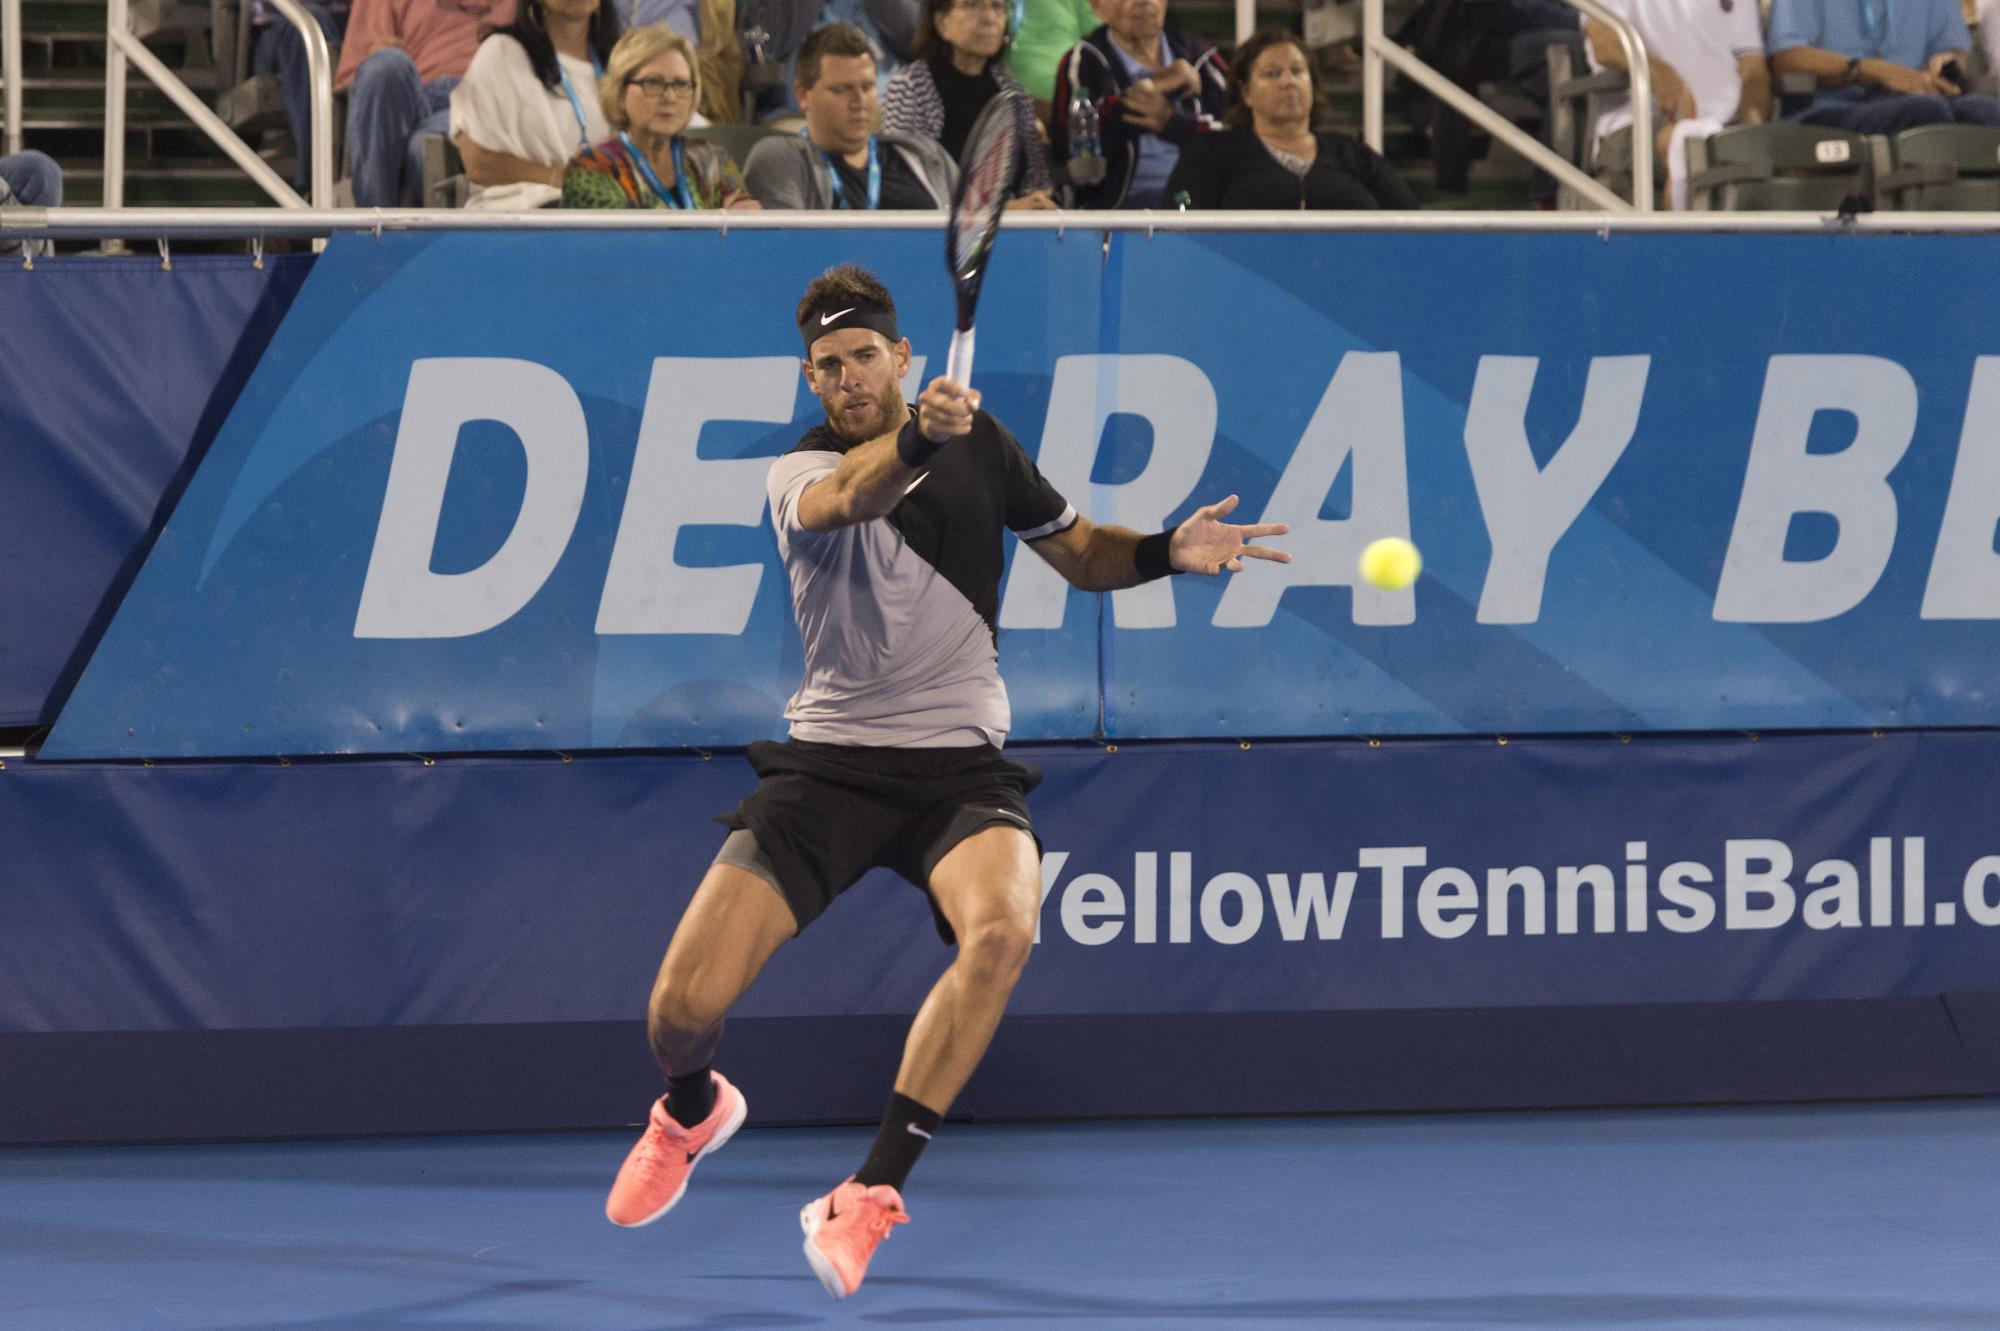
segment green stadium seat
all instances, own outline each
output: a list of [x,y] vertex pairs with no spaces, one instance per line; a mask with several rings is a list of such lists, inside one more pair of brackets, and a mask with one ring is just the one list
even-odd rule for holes
[[780,132],[771,126],[752,124],[734,124],[730,125],[713,125],[691,128],[685,131],[685,137],[691,139],[704,139],[719,143],[727,149],[739,168],[743,166],[751,150],[757,142]]
[[1874,157],[1868,136],[1835,128],[1782,122],[1726,128],[1703,143],[1690,143],[1689,205],[1696,210],[1837,212],[1854,198],[1870,199]]
[[2000,128],[1958,124],[1940,124],[1909,129],[1888,140],[1888,170],[1878,178],[1877,206],[1905,210],[2000,211]]

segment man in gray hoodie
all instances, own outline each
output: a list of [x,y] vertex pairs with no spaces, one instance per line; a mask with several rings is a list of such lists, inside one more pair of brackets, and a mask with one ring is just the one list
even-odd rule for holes
[[957,181],[957,166],[934,140],[921,136],[876,132],[879,116],[875,61],[868,40],[856,27],[835,23],[814,31],[801,48],[796,59],[794,92],[807,121],[803,135],[765,138],[751,152],[744,168],[747,187],[766,209],[948,209]]

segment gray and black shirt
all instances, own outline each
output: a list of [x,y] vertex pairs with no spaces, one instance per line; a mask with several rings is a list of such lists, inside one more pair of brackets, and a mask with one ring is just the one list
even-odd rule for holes
[[1078,514],[1042,475],[1007,429],[984,411],[977,413],[970,433],[943,446],[889,515],[819,534],[798,523],[799,498],[810,484],[833,473],[849,445],[823,424],[773,464],[767,486],[778,546],[788,572],[805,655],[804,679],[785,709],[794,739],[832,744],[898,747],[1000,746],[1010,727],[1010,706],[997,666],[997,617],[1004,556],[1003,527],[1028,542],[1056,534],[1075,524]]

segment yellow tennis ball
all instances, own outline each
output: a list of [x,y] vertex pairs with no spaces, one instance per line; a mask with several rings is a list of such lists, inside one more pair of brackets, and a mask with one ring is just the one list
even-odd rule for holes
[[1359,574],[1369,584],[1381,590],[1402,590],[1415,582],[1422,568],[1422,558],[1417,548],[1408,540],[1398,537],[1384,537],[1371,542],[1362,552],[1359,562]]

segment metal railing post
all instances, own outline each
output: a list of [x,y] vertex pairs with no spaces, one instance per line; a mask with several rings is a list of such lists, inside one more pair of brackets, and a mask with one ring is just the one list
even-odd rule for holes
[[127,60],[119,38],[130,33],[128,0],[108,0],[105,87],[105,143],[102,182],[102,203],[107,210],[124,207],[125,131]]
[[1627,203],[1388,37],[1383,30],[1383,0],[1363,0],[1363,138],[1372,149],[1382,152],[1384,83],[1382,66],[1388,63],[1431,94],[1597,206],[1612,211],[1652,212],[1654,158],[1652,89],[1644,41],[1634,26],[1596,0],[1563,0],[1569,6],[1609,27],[1618,37],[1628,63],[1633,120],[1633,201]]
[[22,42],[20,0],[0,0],[0,80],[4,80],[4,104],[5,152],[12,155],[23,149]]
[[1642,37],[1630,23],[1591,0],[1566,0],[1574,7],[1611,28],[1620,41],[1627,63],[1632,121],[1633,200],[1636,208],[1643,212],[1652,211],[1654,194],[1654,157],[1653,98],[1648,55]]
[[1383,0],[1364,0],[1363,11],[1362,73],[1363,79],[1363,138],[1368,147],[1379,154],[1383,151],[1385,74],[1380,48],[1384,40],[1383,27]]
[[103,201],[106,208],[121,208],[124,201],[124,140],[128,65],[136,65],[140,73],[164,92],[182,113],[273,199],[287,209],[328,208],[333,203],[331,59],[324,32],[297,0],[272,0],[280,15],[299,29],[306,48],[310,99],[309,125],[312,148],[308,165],[313,203],[309,204],[131,31],[128,0],[107,0],[106,102]]
[[320,25],[297,0],[270,0],[275,9],[301,33],[306,48],[309,91],[309,135],[311,142],[308,182],[311,206],[316,209],[332,208],[334,183],[332,118],[332,67],[329,47]]

